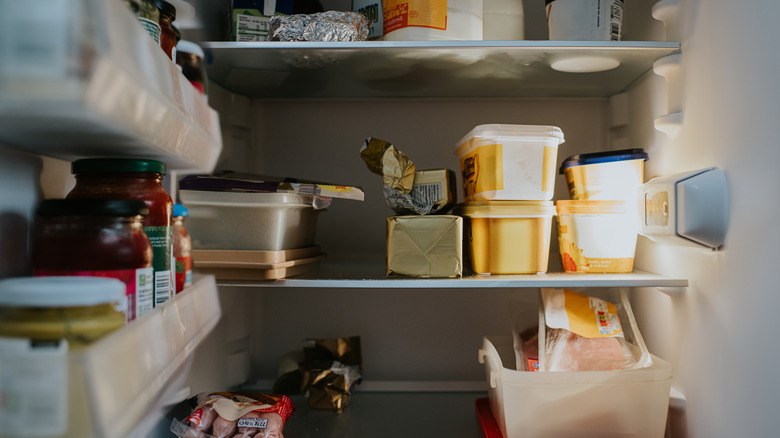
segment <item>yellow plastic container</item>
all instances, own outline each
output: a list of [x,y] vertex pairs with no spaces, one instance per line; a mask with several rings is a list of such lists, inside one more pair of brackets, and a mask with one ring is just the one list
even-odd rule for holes
[[636,216],[624,201],[565,200],[557,201],[559,247],[565,272],[590,273],[632,273],[637,237],[637,229]]
[[466,203],[459,208],[459,214],[467,219],[465,238],[468,243],[471,263],[473,271],[479,274],[528,274],[543,273],[547,271],[549,253],[552,218],[556,210],[551,201],[476,201]]
[[555,169],[559,144],[564,142],[563,134],[560,128],[553,126],[494,124],[478,125],[459,141],[455,153],[460,157],[460,161],[465,201],[502,201],[523,200],[548,201],[552,199],[554,192]]

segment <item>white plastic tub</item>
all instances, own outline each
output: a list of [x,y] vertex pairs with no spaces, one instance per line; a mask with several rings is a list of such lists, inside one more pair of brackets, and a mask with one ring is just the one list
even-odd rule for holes
[[464,197],[467,201],[498,200],[531,200],[548,201],[552,199],[554,192],[554,183],[558,146],[565,141],[561,128],[553,126],[494,124],[478,125],[459,141],[455,153],[459,155],[464,191]]
[[190,213],[186,226],[192,238],[193,249],[226,250],[283,250],[299,248],[313,245],[315,241],[317,218],[320,211],[313,208],[313,196],[284,193],[233,192],[187,190],[180,190],[181,203],[188,208]]
[[445,7],[439,2],[419,2],[415,4],[407,1],[393,0],[385,0],[383,5],[384,17],[384,33],[383,40],[394,41],[458,40],[481,40],[483,36],[483,0],[448,0]]
[[633,269],[637,237],[636,215],[625,201],[594,201],[563,200],[557,202],[559,247],[565,272],[592,273],[630,273]]
[[671,364],[651,355],[652,365],[644,368],[619,371],[537,372],[515,370],[515,358],[512,336],[485,336],[478,357],[485,367],[491,409],[504,438],[663,438],[665,430],[671,380]]

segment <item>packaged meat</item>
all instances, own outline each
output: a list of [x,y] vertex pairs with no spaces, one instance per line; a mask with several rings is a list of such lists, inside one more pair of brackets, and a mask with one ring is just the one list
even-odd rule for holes
[[627,299],[622,291],[614,299],[605,299],[595,296],[584,295],[572,290],[562,289],[542,288],[541,295],[540,327],[539,334],[540,370],[545,371],[599,371],[624,370],[644,367],[649,365],[649,355],[637,327]]
[[171,431],[179,438],[246,438],[250,437],[261,438],[283,438],[283,432],[284,424],[294,412],[295,407],[289,397],[282,395],[242,392],[235,393],[221,392],[198,394],[190,399],[193,409],[191,414],[183,421],[174,419],[171,426]]

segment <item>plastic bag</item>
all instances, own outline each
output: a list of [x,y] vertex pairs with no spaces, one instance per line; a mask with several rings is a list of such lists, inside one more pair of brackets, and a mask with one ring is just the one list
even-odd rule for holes
[[568,289],[553,289],[543,288],[541,294],[543,306],[544,342],[540,368],[544,371],[599,371],[628,369],[637,364],[634,352],[624,337],[620,319],[618,315],[620,309],[615,304],[595,297],[584,295]]
[[173,420],[171,431],[180,438],[283,438],[284,425],[296,408],[288,396],[257,393],[238,393],[218,392],[216,393],[201,393],[192,398],[191,402],[194,406],[192,413],[183,421]]

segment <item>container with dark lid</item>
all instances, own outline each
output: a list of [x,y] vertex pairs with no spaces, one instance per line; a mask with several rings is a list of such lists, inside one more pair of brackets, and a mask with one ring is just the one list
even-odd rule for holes
[[76,177],[76,185],[67,196],[68,199],[131,199],[145,201],[150,213],[144,218],[143,229],[152,244],[154,276],[154,306],[160,304],[173,296],[173,274],[172,253],[173,231],[171,225],[173,201],[162,185],[162,180],[167,170],[165,163],[156,160],[111,158],[80,159],[72,163],[72,172]]
[[565,175],[571,200],[616,200],[628,202],[631,206],[636,204],[638,188],[643,182],[643,175],[644,161],[648,159],[648,154],[641,148],[607,151],[574,155],[565,159],[558,172]]
[[115,278],[125,283],[125,296],[121,306],[128,322],[153,309],[153,291],[152,246],[142,227],[143,216],[150,212],[145,202],[138,200],[68,199],[43,200],[37,211],[39,226],[33,249],[33,270],[35,276],[87,276]]

